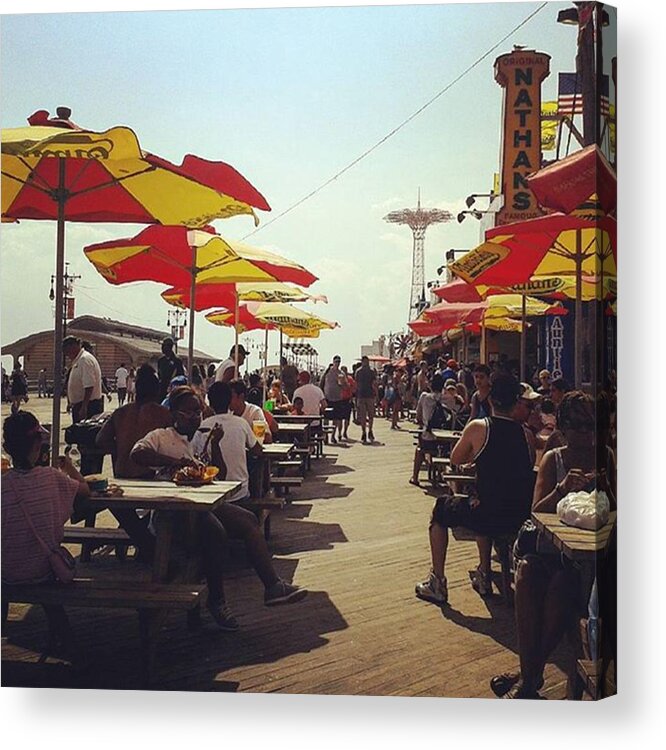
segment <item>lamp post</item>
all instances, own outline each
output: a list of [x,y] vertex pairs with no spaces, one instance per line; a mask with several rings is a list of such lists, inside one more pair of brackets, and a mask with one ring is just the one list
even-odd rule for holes
[[[64,272],[62,276],[63,288],[63,340],[66,335],[67,320],[75,315],[69,315],[69,300],[74,300],[73,293],[73,282],[81,278],[81,275],[70,274],[68,270],[69,263],[66,261]],[[54,301],[56,296],[55,291],[55,285],[57,278],[55,274],[51,276],[51,285],[49,295],[49,300]]]
[[187,311],[179,309],[168,310],[167,321],[167,326],[170,330],[175,345],[175,349],[177,352],[178,341],[185,336],[181,336],[181,327],[184,328],[187,324]]

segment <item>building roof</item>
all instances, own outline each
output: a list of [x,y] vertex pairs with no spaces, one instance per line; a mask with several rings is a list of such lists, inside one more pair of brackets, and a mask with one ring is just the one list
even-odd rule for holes
[[[93,316],[82,316],[72,320],[67,327],[67,332],[92,341],[107,341],[125,349],[130,353],[139,358],[153,359],[161,356],[161,343],[169,334],[165,332],[124,323],[104,318],[97,318]],[[53,330],[47,330],[29,335],[2,347],[3,355],[19,356],[32,345],[45,336],[53,336]],[[195,348],[194,353],[195,362],[213,362],[221,359]],[[181,346],[179,350],[180,356],[186,355],[188,349]]]

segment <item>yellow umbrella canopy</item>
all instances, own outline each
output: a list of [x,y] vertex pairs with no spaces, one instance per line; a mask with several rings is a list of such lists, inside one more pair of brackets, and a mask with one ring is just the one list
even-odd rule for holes
[[498,294],[489,296],[484,302],[474,303],[451,303],[443,302],[426,309],[421,316],[422,320],[441,323],[453,327],[460,323],[475,323],[486,322],[494,318],[507,318],[515,315],[536,316],[546,314],[552,305],[546,302],[519,294]]
[[[256,302],[248,302],[243,305],[249,314],[259,321],[284,331],[296,331],[300,337],[309,332],[335,328],[339,324],[326,320],[286,303]],[[207,314],[205,318],[216,325],[233,325],[233,314],[228,310],[218,310]]]
[[[576,285],[575,276],[544,276],[534,277],[525,283],[512,285],[503,289],[482,285],[478,285],[474,287],[483,299],[498,293],[512,293],[525,294],[532,297],[546,297],[559,300],[576,298]],[[603,278],[592,276],[583,276],[581,286],[581,297],[584,302],[603,299],[616,295],[617,288],[616,277],[607,275]]]
[[46,126],[30,126],[2,130],[2,221],[14,221],[21,218],[56,220],[58,216],[59,171],[64,163],[63,187],[66,192],[66,221],[154,223],[202,226],[212,220],[242,214],[254,214],[252,206],[270,210],[264,198],[232,168],[225,164],[209,162],[189,155],[180,167],[142,150],[135,133],[127,127],[115,127],[102,132]]
[[[240,302],[249,301],[278,302],[328,302],[327,298],[323,295],[316,295],[305,291],[297,286],[280,282],[240,282],[234,286],[229,284],[208,284],[202,285],[196,290],[195,309],[199,311],[216,307],[233,309],[237,297]],[[190,309],[190,288],[182,288],[172,287],[161,294],[162,298],[168,303],[179,308]]]

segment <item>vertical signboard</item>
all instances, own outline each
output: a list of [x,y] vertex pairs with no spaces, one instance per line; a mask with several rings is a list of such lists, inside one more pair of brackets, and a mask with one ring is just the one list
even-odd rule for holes
[[542,215],[535,198],[526,181],[525,177],[541,167],[541,84],[549,74],[550,55],[532,50],[516,50],[511,53],[498,57],[495,62],[495,80],[504,90],[502,156],[501,173],[501,191],[504,197],[504,206],[496,216],[496,225],[526,220]]
[[571,303],[563,303],[569,310],[569,315],[552,315],[544,316],[546,361],[545,366],[551,373],[553,379],[563,378],[570,383],[574,382],[573,350],[574,330],[573,332],[574,323]]

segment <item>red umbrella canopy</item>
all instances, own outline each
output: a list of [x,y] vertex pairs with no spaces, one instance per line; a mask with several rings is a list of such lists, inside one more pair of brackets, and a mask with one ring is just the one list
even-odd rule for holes
[[475,287],[461,279],[456,279],[448,283],[433,290],[435,295],[441,300],[452,303],[469,303],[482,301],[482,297],[475,288]]
[[276,326],[258,319],[251,313],[246,304],[240,304],[238,308],[238,312],[237,323],[234,310],[222,309],[213,311],[206,316],[209,321],[214,322],[218,325],[225,325],[231,327],[235,326],[238,332],[243,332],[255,330],[275,330]]
[[83,249],[88,259],[109,282],[115,285],[136,281],[154,281],[177,287],[191,287],[193,265],[196,273],[197,295],[200,288],[207,284],[213,284],[279,280],[308,286],[318,278],[303,267],[278,255],[223,239],[209,227],[204,230],[191,231],[181,226],[150,226],[131,238],[113,240],[88,246]]
[[570,213],[590,199],[594,194],[605,214],[615,213],[617,202],[617,180],[615,172],[597,145],[593,144],[536,172],[527,178],[528,185],[535,195],[538,201],[543,207],[566,213]]
[[575,256],[579,251],[582,258],[582,275],[616,277],[616,263],[617,225],[614,218],[606,216],[591,218],[556,213],[527,221],[495,227],[486,232],[486,241],[450,265],[451,271],[470,284],[503,287],[526,283],[534,277],[574,276],[576,270]]

